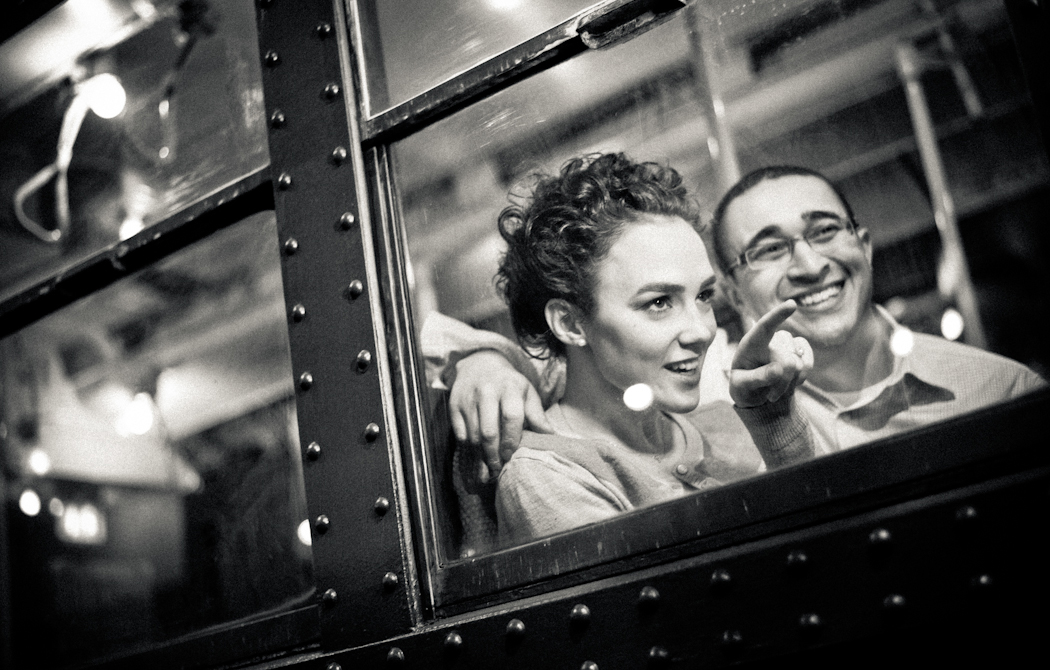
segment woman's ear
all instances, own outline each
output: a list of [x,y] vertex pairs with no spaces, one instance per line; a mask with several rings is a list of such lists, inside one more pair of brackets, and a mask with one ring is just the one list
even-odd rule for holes
[[548,301],[544,310],[545,318],[552,333],[564,344],[571,347],[586,346],[586,336],[584,326],[582,322],[582,314],[577,306],[563,299],[555,298]]

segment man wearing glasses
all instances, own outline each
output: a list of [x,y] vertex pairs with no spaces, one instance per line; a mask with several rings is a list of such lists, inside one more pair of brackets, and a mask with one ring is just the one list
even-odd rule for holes
[[[753,322],[786,300],[794,300],[798,309],[781,327],[811,343],[814,361],[806,381],[795,389],[795,398],[814,431],[816,454],[830,453],[949,418],[1027,393],[1047,384],[1040,376],[1017,362],[983,350],[920,333],[911,334],[909,350],[894,352],[890,342],[900,327],[886,311],[872,303],[872,246],[867,229],[858,227],[848,202],[822,174],[799,166],[764,167],[745,176],[722,197],[711,220],[709,249],[724,278],[724,290],[747,321]],[[481,445],[490,470],[495,473],[516,447],[523,422],[536,431],[546,431],[538,387],[545,398],[557,381],[526,379],[527,365],[507,346],[481,341],[477,330],[457,343],[466,355],[448,362],[455,371],[449,409],[462,417],[459,439]]]
[[725,194],[716,209],[710,230],[716,262],[725,276],[725,290],[746,319],[753,320],[786,299],[795,300],[798,309],[782,326],[794,335],[807,338],[814,351],[814,364],[805,384],[796,389],[797,400],[817,433],[818,453],[836,451],[941,420],[1026,393],[1046,384],[1037,374],[1017,362],[982,350],[918,332],[902,341],[912,346],[892,348],[891,339],[900,327],[887,312],[872,303],[872,246],[867,229],[857,226],[849,204],[825,177],[804,167],[782,166],[761,168],[745,176]]

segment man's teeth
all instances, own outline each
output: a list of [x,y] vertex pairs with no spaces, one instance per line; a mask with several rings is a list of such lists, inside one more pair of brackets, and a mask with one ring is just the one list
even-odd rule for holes
[[830,299],[836,296],[841,292],[842,288],[841,284],[835,284],[823,290],[803,296],[797,299],[798,303],[803,306],[812,306]]

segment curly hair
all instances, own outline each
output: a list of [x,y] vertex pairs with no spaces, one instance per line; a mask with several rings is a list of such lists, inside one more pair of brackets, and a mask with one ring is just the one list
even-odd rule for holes
[[635,163],[622,153],[588,155],[569,160],[555,177],[540,175],[526,206],[511,205],[502,211],[498,221],[499,231],[508,246],[496,276],[497,286],[505,297],[519,342],[533,356],[540,359],[565,355],[565,345],[549,330],[544,311],[549,300],[559,298],[576,305],[586,314],[593,314],[595,279],[598,265],[606,256],[627,223],[636,221],[643,215],[678,216],[700,231],[699,205],[688,195],[681,176],[675,169],[650,162]]

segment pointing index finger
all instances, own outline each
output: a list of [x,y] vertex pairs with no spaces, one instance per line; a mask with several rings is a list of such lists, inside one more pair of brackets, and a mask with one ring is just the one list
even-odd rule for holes
[[789,299],[776,306],[760,318],[755,324],[742,338],[738,349],[737,360],[742,361],[747,360],[764,364],[768,359],[768,349],[774,335],[782,324],[796,311],[796,302]]

